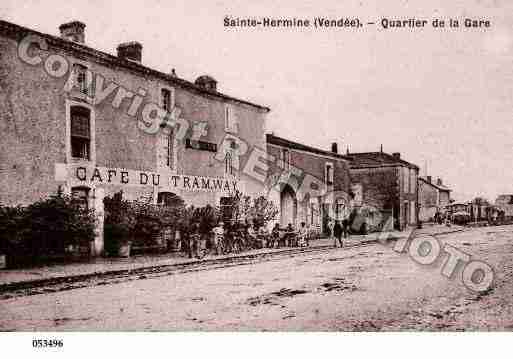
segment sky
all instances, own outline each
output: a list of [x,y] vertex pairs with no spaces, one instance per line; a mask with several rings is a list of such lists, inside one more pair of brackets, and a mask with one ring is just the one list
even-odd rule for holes
[[[208,74],[218,80],[218,89],[224,93],[270,107],[267,124],[267,131],[286,138],[326,149],[336,140],[341,151],[361,152],[379,151],[381,143],[385,152],[400,152],[402,158],[418,165],[422,173],[441,178],[453,191],[453,197],[460,202],[480,195],[493,201],[499,193],[513,193],[513,134],[511,111],[513,107],[513,2],[506,0],[416,0],[383,0],[309,1],[290,0],[272,1],[165,1],[149,0],[130,3],[123,1],[39,1],[1,0],[0,18],[46,33],[58,35],[58,26],[73,19],[86,23],[86,43],[91,47],[114,54],[119,43],[133,40],[143,43],[143,64],[168,73],[174,67],[179,77],[192,81],[200,75]],[[358,29],[300,29],[224,28],[224,16],[236,17],[313,18],[318,16],[332,18],[359,17],[364,23],[377,22]],[[382,18],[395,19],[473,18],[491,20],[491,28],[383,29],[379,24]]]

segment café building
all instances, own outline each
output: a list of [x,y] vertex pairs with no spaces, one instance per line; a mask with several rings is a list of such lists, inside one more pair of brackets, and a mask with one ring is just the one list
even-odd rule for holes
[[[139,42],[120,43],[115,56],[87,46],[84,23],[76,21],[60,25],[60,36],[45,34],[4,21],[0,21],[0,80],[2,91],[0,98],[1,133],[0,142],[0,202],[7,205],[28,204],[56,193],[59,189],[74,196],[102,215],[104,197],[122,191],[124,198],[164,204],[179,195],[187,204],[199,206],[207,204],[217,205],[225,197],[237,190],[252,196],[261,194],[263,184],[241,176],[242,163],[246,160],[240,148],[265,148],[264,124],[269,108],[221,93],[214,78],[204,75],[192,82],[179,78],[174,70],[166,73],[144,66],[142,46]],[[95,244],[98,254],[102,251],[103,241],[100,237]]]

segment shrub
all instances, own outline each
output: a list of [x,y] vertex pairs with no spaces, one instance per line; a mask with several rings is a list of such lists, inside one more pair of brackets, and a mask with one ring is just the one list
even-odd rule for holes
[[10,207],[2,206],[0,210],[0,219],[1,247],[8,255],[29,260],[42,259],[43,257],[65,253],[65,248],[70,245],[89,246],[95,235],[96,221],[93,211],[84,209],[70,196],[59,194],[38,201],[26,207]]
[[265,196],[261,196],[253,200],[253,205],[249,211],[252,218],[257,228],[265,226],[271,221],[275,220],[279,212],[278,209],[272,201],[269,201]]
[[0,253],[4,254],[8,252],[11,247],[15,248],[22,246],[23,229],[24,213],[25,209],[21,206],[11,207],[0,205]]
[[123,200],[121,191],[111,197],[104,197],[105,221],[105,244],[107,252],[112,252],[120,243],[130,241],[137,247],[150,247],[159,245],[159,236],[164,227],[169,227],[178,228],[184,209],[183,202],[177,201],[171,206],[156,205],[144,202]]

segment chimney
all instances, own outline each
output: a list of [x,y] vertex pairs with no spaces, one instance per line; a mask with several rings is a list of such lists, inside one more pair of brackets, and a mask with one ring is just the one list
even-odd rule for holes
[[441,186],[442,184],[442,180],[443,179],[439,178],[437,180],[437,185]]
[[395,152],[391,154],[393,155],[392,156],[396,159],[400,159],[400,154],[399,152]]
[[85,43],[85,29],[86,25],[79,21],[73,21],[60,25],[59,28],[61,34],[61,38],[71,41],[79,43]]
[[117,46],[117,56],[120,58],[136,62],[141,63],[142,59],[142,46],[139,42],[133,41],[132,42],[122,43]]
[[432,183],[432,176],[427,176],[427,179],[428,183]]
[[217,90],[217,81],[213,78],[212,77],[207,75],[204,75],[199,77],[195,80],[195,84],[199,87],[211,92],[216,92]]
[[338,153],[338,146],[337,142],[333,142],[331,146],[331,151],[334,153]]

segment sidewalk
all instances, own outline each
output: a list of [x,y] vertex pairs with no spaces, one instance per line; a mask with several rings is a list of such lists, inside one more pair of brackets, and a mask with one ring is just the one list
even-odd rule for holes
[[[153,267],[194,264],[203,261],[221,261],[230,258],[237,258],[252,257],[270,254],[278,254],[282,252],[290,253],[301,252],[302,248],[292,247],[275,249],[262,249],[247,251],[242,253],[219,256],[208,255],[202,260],[182,256],[184,255],[170,253],[166,254],[139,255],[128,258],[96,258],[88,262],[72,263],[56,265],[51,265],[25,269],[14,269],[0,270],[0,286],[11,284],[61,278],[70,278],[79,276],[96,275],[119,271],[130,271]],[[375,242],[378,234],[374,233],[367,235],[354,235],[346,240],[349,247]],[[433,228],[428,227],[419,232],[423,234],[440,234],[445,231],[450,233],[462,230],[455,227],[433,226]],[[322,238],[310,242],[310,249],[319,249],[333,247],[333,241],[328,238]],[[392,238],[401,238],[408,235],[407,231],[401,232],[395,231],[390,233]]]

